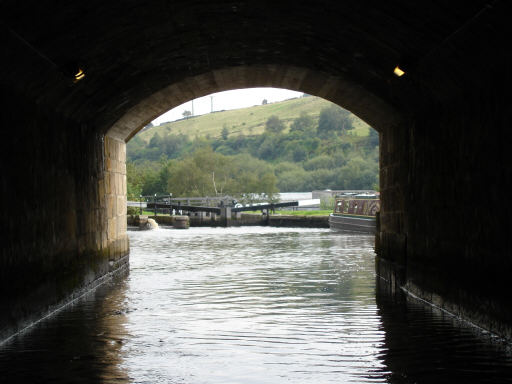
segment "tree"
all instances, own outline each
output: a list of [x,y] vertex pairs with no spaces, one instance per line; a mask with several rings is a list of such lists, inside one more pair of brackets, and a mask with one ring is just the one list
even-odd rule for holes
[[132,161],[126,161],[127,179],[127,195],[128,199],[138,199],[141,194],[142,194],[142,190],[144,182],[144,176],[143,172],[140,167],[137,167]]
[[300,167],[296,167],[298,168],[292,170],[288,170],[281,172],[279,176],[277,185],[280,190],[285,192],[289,192],[311,190],[309,176],[307,172]]
[[158,134],[160,133],[155,133],[151,139],[150,139],[148,147],[151,148],[159,148],[161,147],[163,142],[162,137]]
[[265,172],[259,176],[258,181],[258,186],[257,193],[265,195],[268,199],[272,201],[276,198],[273,196],[279,192],[279,191],[276,185],[277,179],[273,172]]
[[273,115],[268,118],[268,119],[265,124],[265,131],[272,134],[278,134],[282,132],[285,128],[285,127],[284,123],[280,120],[278,116],[274,115]]
[[371,160],[370,159],[366,160],[361,157],[357,156],[350,159],[347,164],[340,168],[337,174],[337,186],[343,189],[371,189],[376,184],[378,184],[378,164]]
[[304,164],[304,169],[310,171],[322,169],[330,169],[334,168],[335,165],[333,157],[325,154],[323,154],[309,160],[305,163]]
[[320,113],[318,127],[317,132],[320,137],[327,138],[344,133],[344,132],[353,128],[349,112],[336,105],[330,105],[332,106],[322,109]]
[[262,101],[262,105],[266,105],[268,103],[267,99],[263,99]]
[[307,157],[307,150],[302,146],[297,146],[293,151],[293,156],[292,154],[293,159],[295,162],[299,162],[305,160]]
[[159,174],[167,176],[167,191],[172,192],[174,196],[205,196],[229,194],[233,196],[249,193],[258,194],[264,194],[270,198],[277,192],[276,183],[277,181],[272,166],[247,154],[232,156],[227,156],[214,152],[209,146],[197,150],[182,160],[173,160],[167,165],[168,170]]
[[374,129],[370,127],[369,131],[369,135],[367,141],[369,147],[372,148],[373,148],[379,145],[379,133]]
[[313,134],[314,130],[314,119],[305,112],[302,112],[300,116],[294,120],[290,127],[290,133],[309,134]]
[[265,138],[258,148],[258,157],[261,159],[267,160],[271,160],[277,157],[278,153],[278,146],[276,141],[273,137],[269,135],[265,135]]
[[245,195],[251,200],[250,195],[257,194],[263,194],[269,199],[274,199],[274,194],[278,192],[276,185],[277,179],[275,176],[273,167],[264,161],[256,159],[248,154],[241,154],[230,158],[234,168],[233,185],[238,194]]
[[181,114],[185,117],[184,118],[188,119],[192,114],[192,112],[188,110],[186,110]]
[[[178,158],[181,153],[186,147],[190,142],[187,136],[183,134],[170,134],[165,136],[162,141],[163,141],[162,145],[164,152],[168,158]],[[198,142],[197,138],[194,142]]]
[[221,132],[221,136],[223,140],[227,140],[228,139],[229,131],[226,125],[224,125]]

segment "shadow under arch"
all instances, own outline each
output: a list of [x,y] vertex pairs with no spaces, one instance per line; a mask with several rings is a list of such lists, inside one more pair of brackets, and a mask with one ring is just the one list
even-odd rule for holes
[[369,92],[361,85],[340,76],[335,76],[305,68],[291,66],[271,65],[259,65],[255,66],[239,66],[210,71],[196,76],[185,78],[179,82],[168,85],[139,102],[131,108],[107,130],[107,135],[115,139],[127,142],[145,125],[167,111],[188,101],[217,92],[236,89],[259,87],[273,87],[299,91],[324,98],[352,112],[378,131],[397,125],[400,120],[400,116],[397,110],[380,98]]

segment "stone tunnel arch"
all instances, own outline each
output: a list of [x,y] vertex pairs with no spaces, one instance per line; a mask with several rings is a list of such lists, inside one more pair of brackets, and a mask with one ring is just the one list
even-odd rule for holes
[[169,110],[186,102],[212,93],[234,89],[261,87],[270,87],[294,90],[321,97],[338,105],[352,112],[378,131],[398,124],[399,114],[393,107],[378,97],[372,94],[359,85],[340,76],[334,76],[304,68],[289,66],[267,65],[265,66],[246,66],[222,69],[204,73],[167,86],[136,104],[107,131],[107,135],[118,140],[128,141],[144,126],[155,118]]
[[[399,123],[399,113],[391,106],[362,87],[340,76],[330,76],[324,73],[291,66],[266,65],[268,66],[247,66],[221,69],[204,73],[167,86],[143,100],[130,109],[107,131],[105,143],[106,169],[106,179],[110,180],[105,189],[108,208],[107,225],[109,242],[125,244],[126,240],[126,143],[141,129],[148,123],[167,111],[188,101],[213,93],[227,90],[260,87],[274,87],[299,91],[321,97],[350,111],[377,130],[389,129]],[[123,251],[127,246],[121,245]]]
[[[255,86],[273,86],[299,90],[325,98],[353,112],[380,132],[380,179],[383,208],[379,238],[379,273],[423,298],[505,336],[512,337],[512,313],[508,281],[512,265],[511,250],[508,242],[511,212],[509,201],[510,167],[506,167],[511,139],[509,95],[512,84],[512,61],[507,39],[510,30],[508,2],[479,0],[438,3],[401,1],[381,2],[218,2],[151,2],[23,3],[7,0],[1,3],[3,45],[0,78],[4,113],[0,117],[9,141],[2,152],[2,201],[6,201],[2,233],[9,233],[0,258],[1,306],[0,339],[108,276],[129,249],[123,234],[123,214],[125,141],[146,123],[169,107],[214,91]],[[67,67],[76,61],[84,63],[85,79],[74,85]],[[400,62],[407,74],[398,80],[391,70]]]

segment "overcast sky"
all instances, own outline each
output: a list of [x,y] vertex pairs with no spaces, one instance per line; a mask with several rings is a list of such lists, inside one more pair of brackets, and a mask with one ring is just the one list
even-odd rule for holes
[[[261,104],[263,99],[267,99],[269,103],[288,99],[296,97],[300,97],[303,93],[289,90],[273,88],[250,88],[246,89],[232,90],[217,93],[199,98],[193,101],[194,107],[194,115],[206,114],[211,112],[211,104],[212,98],[209,96],[213,96],[213,110],[216,111],[243,108]],[[153,121],[153,125],[158,125],[163,122],[172,121],[183,118],[183,112],[186,110],[192,111],[192,102],[187,102],[165,113]]]

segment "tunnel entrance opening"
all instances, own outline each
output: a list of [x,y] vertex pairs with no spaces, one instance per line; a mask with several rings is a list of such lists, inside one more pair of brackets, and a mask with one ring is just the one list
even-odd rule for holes
[[[400,120],[400,116],[394,108],[382,99],[377,97],[359,85],[342,76],[331,76],[322,72],[293,66],[273,65],[228,67],[187,78],[163,88],[159,91],[148,96],[132,107],[106,131],[105,137],[106,173],[105,177],[110,180],[107,202],[114,205],[108,209],[108,233],[113,242],[120,238],[126,242],[126,143],[140,130],[150,122],[167,111],[191,100],[225,90],[264,87],[273,87],[292,90],[322,98],[349,110],[378,131],[395,126]],[[390,77],[394,76],[390,70]]]
[[[334,104],[315,96],[270,88],[253,88],[215,94],[182,105],[167,113],[174,117],[174,123],[148,124],[141,133],[131,138],[127,146],[127,185],[128,199],[135,203],[142,196],[171,196],[175,198],[199,197],[216,199],[227,194],[242,204],[277,200],[276,192],[325,191],[315,193],[320,198],[323,209],[332,211],[335,193],[345,190],[378,191],[378,134],[360,119]],[[271,103],[277,94],[287,92],[287,99],[277,103]],[[244,97],[246,109],[233,109],[233,102],[242,107]],[[221,111],[213,112],[213,97]],[[170,119],[161,116],[156,122]],[[317,210],[321,203],[316,200]],[[196,113],[191,115],[195,105]]]

